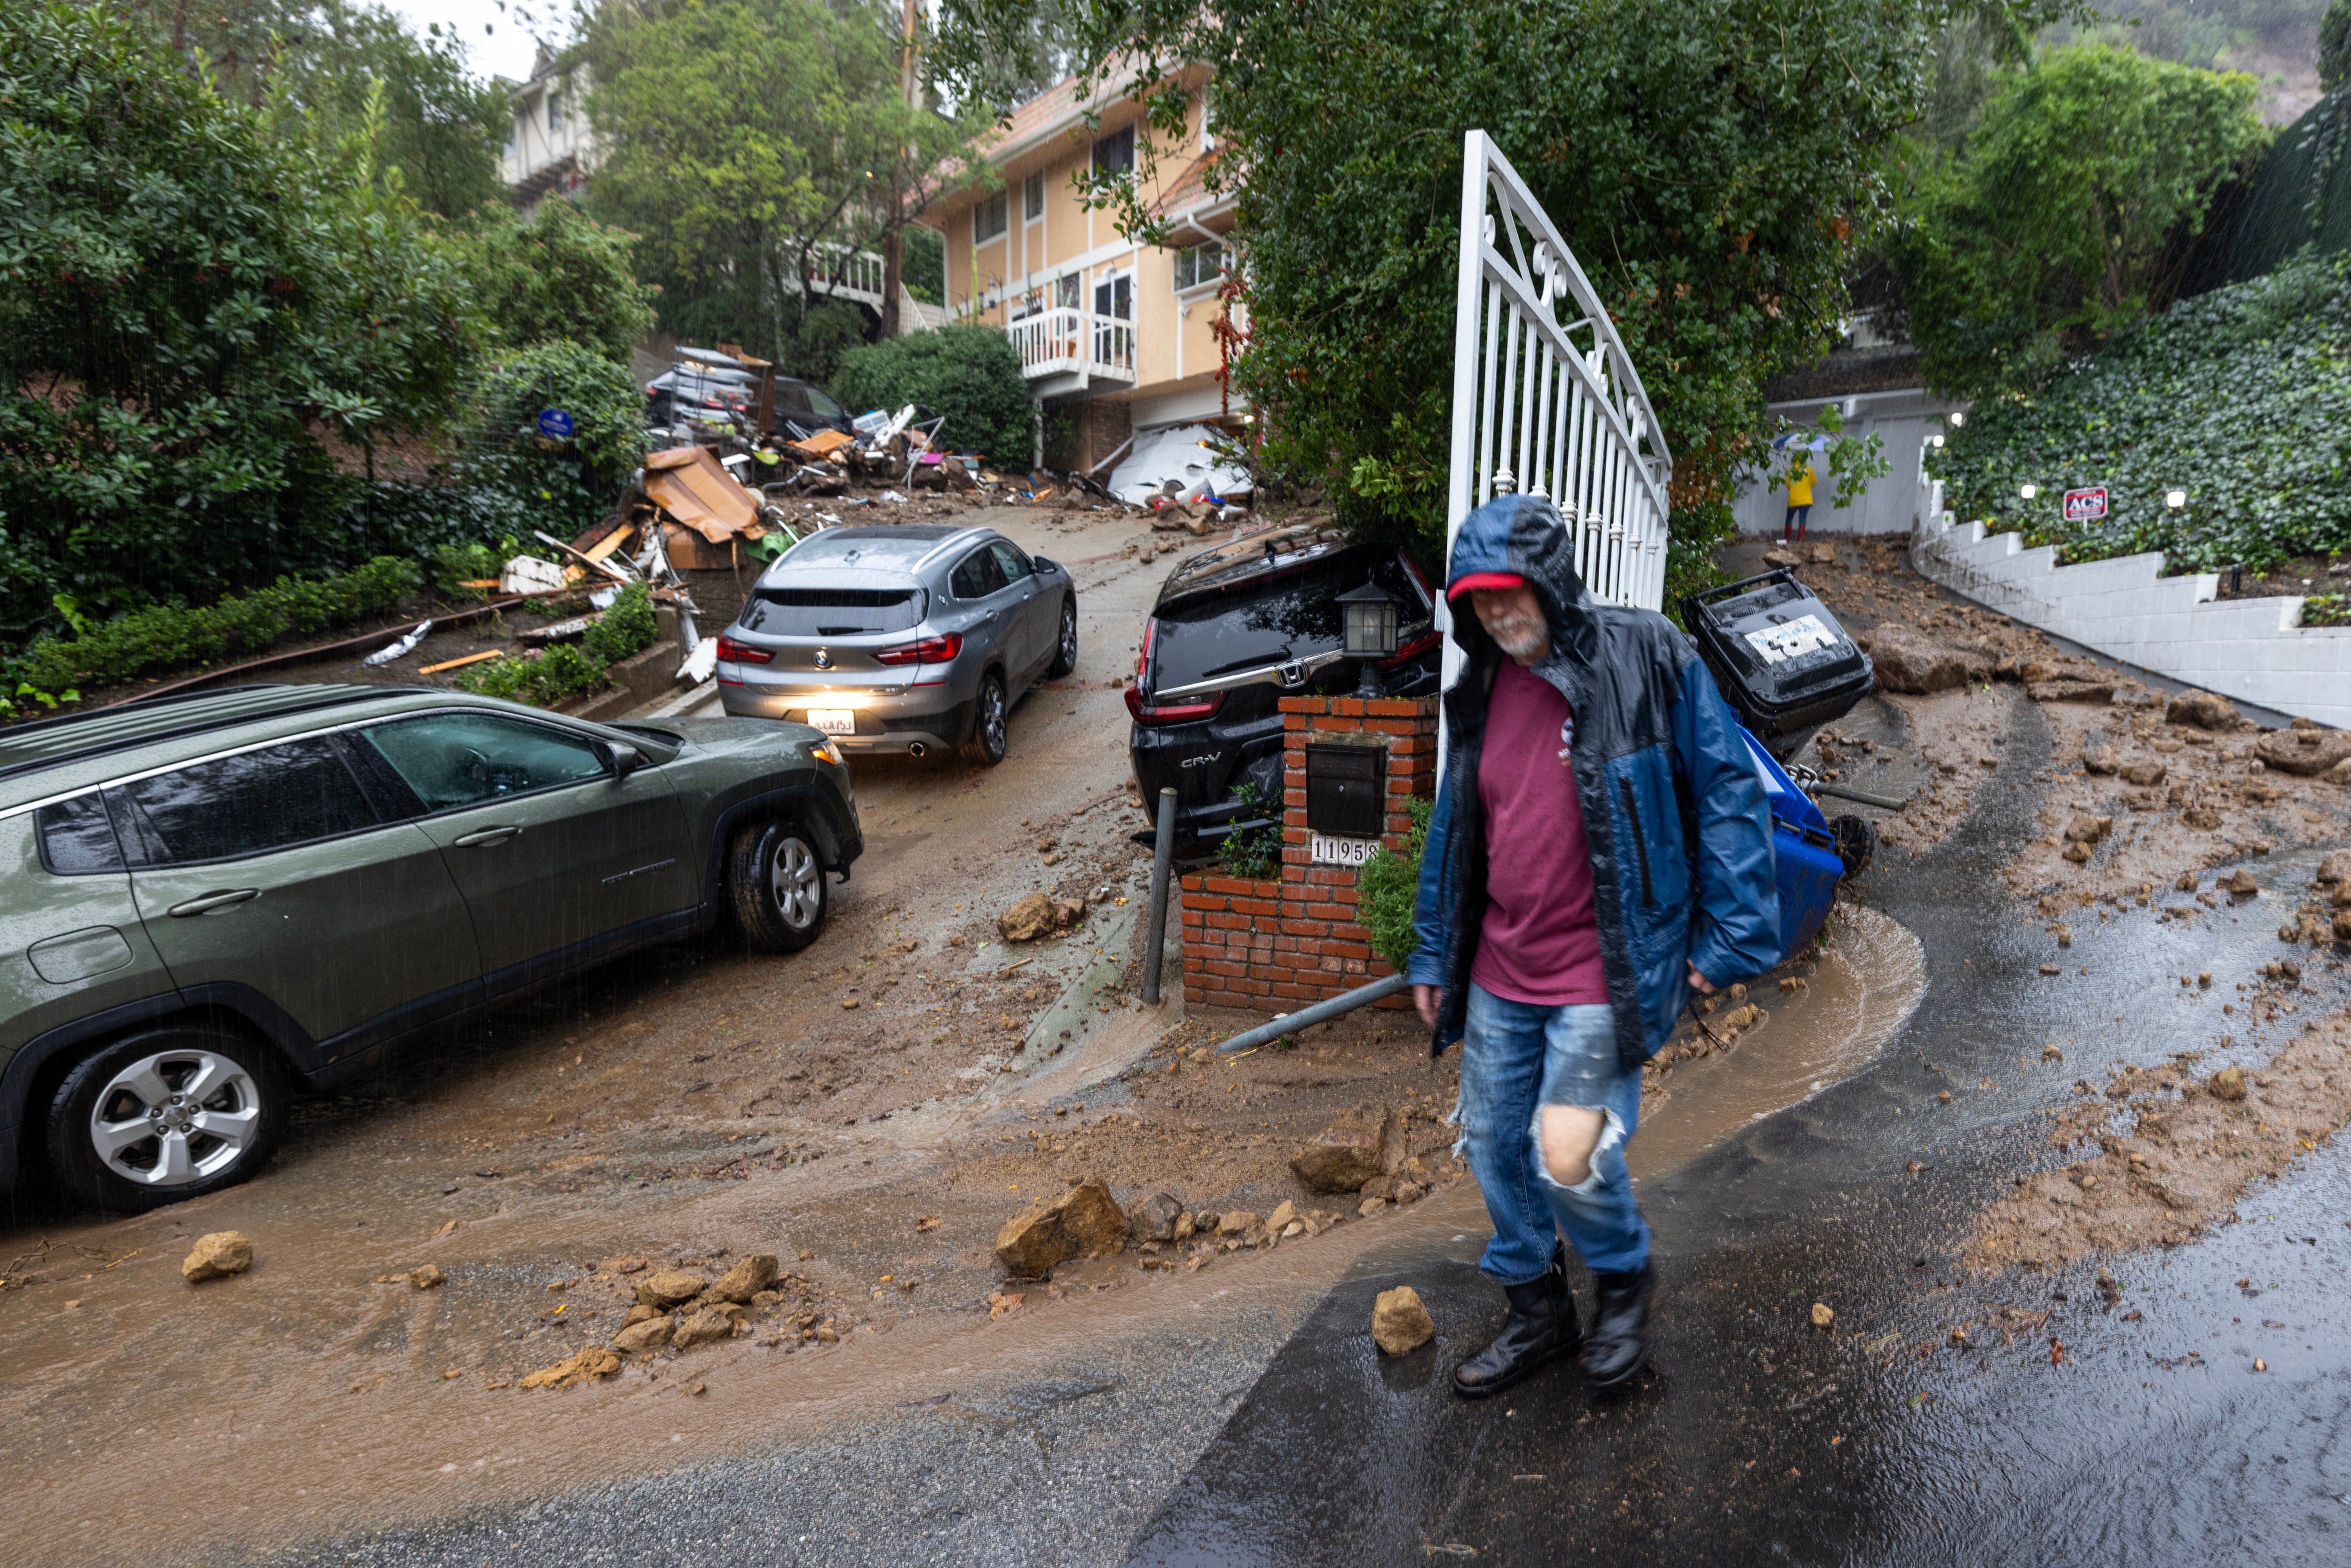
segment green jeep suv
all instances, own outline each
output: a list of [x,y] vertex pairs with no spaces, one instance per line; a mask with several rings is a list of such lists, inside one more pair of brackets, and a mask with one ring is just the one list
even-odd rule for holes
[[136,703],[0,729],[0,1191],[29,1167],[46,1169],[72,1200],[118,1212],[146,1209],[241,1182],[266,1162],[285,1126],[290,1093],[336,1088],[395,1050],[624,952],[726,923],[756,948],[791,952],[815,940],[827,913],[827,873],[845,879],[862,845],[848,770],[828,737],[804,726],[745,718],[600,726],[461,693],[402,687],[256,685]]

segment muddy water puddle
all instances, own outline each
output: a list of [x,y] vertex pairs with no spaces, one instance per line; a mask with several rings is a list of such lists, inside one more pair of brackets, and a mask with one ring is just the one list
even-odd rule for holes
[[1650,1178],[1665,1174],[1766,1117],[1811,1097],[1865,1068],[1906,1024],[1925,993],[1927,979],[1923,950],[1917,937],[1900,924],[1872,907],[1839,904],[1834,912],[1831,938],[1804,989],[1781,998],[1765,1023],[1740,1037],[1729,1051],[1677,1064],[1658,1094],[1644,1106],[1639,1130],[1627,1154],[1636,1177]]

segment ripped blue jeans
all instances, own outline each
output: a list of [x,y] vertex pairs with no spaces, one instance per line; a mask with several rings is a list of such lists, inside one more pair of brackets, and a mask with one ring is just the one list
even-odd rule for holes
[[[1593,1272],[1631,1272],[1646,1265],[1651,1239],[1634,1197],[1624,1151],[1637,1124],[1641,1075],[1620,1070],[1612,1009],[1604,1005],[1537,1006],[1499,998],[1472,983],[1468,1004],[1458,1110],[1462,1141],[1496,1230],[1480,1262],[1481,1270],[1509,1285],[1532,1280],[1548,1267],[1554,1250],[1553,1231],[1562,1232]],[[1585,1181],[1562,1186],[1544,1166],[1536,1126],[1540,1105],[1562,1104],[1601,1110],[1606,1120]]]

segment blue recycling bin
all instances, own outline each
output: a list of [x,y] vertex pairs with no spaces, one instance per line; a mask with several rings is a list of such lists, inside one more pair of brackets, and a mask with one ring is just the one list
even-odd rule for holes
[[1837,884],[1847,873],[1836,831],[1807,795],[1795,784],[1753,734],[1742,728],[1740,732],[1765,787],[1771,818],[1777,889],[1781,903],[1781,963],[1798,954],[1815,938],[1833,904]]

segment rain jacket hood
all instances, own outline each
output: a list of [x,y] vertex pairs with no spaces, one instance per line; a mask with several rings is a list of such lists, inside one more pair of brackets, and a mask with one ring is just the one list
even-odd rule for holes
[[[1718,988],[1767,969],[1780,956],[1771,830],[1764,788],[1735,718],[1686,637],[1658,613],[1603,604],[1589,592],[1576,564],[1577,541],[1552,504],[1541,495],[1498,497],[1465,518],[1449,559],[1447,585],[1473,572],[1514,572],[1534,590],[1551,630],[1551,649],[1532,668],[1563,695],[1575,719],[1572,759],[1591,860],[1603,962],[1622,1066],[1632,1071],[1665,1042],[1689,995],[1686,971],[1692,964]],[[1503,655],[1466,600],[1456,606],[1452,634],[1467,658],[1459,680],[1445,694],[1446,763],[1426,842],[1407,978],[1443,990],[1435,1051],[1461,1037],[1470,972],[1485,912],[1488,850],[1476,783],[1489,692]]]

